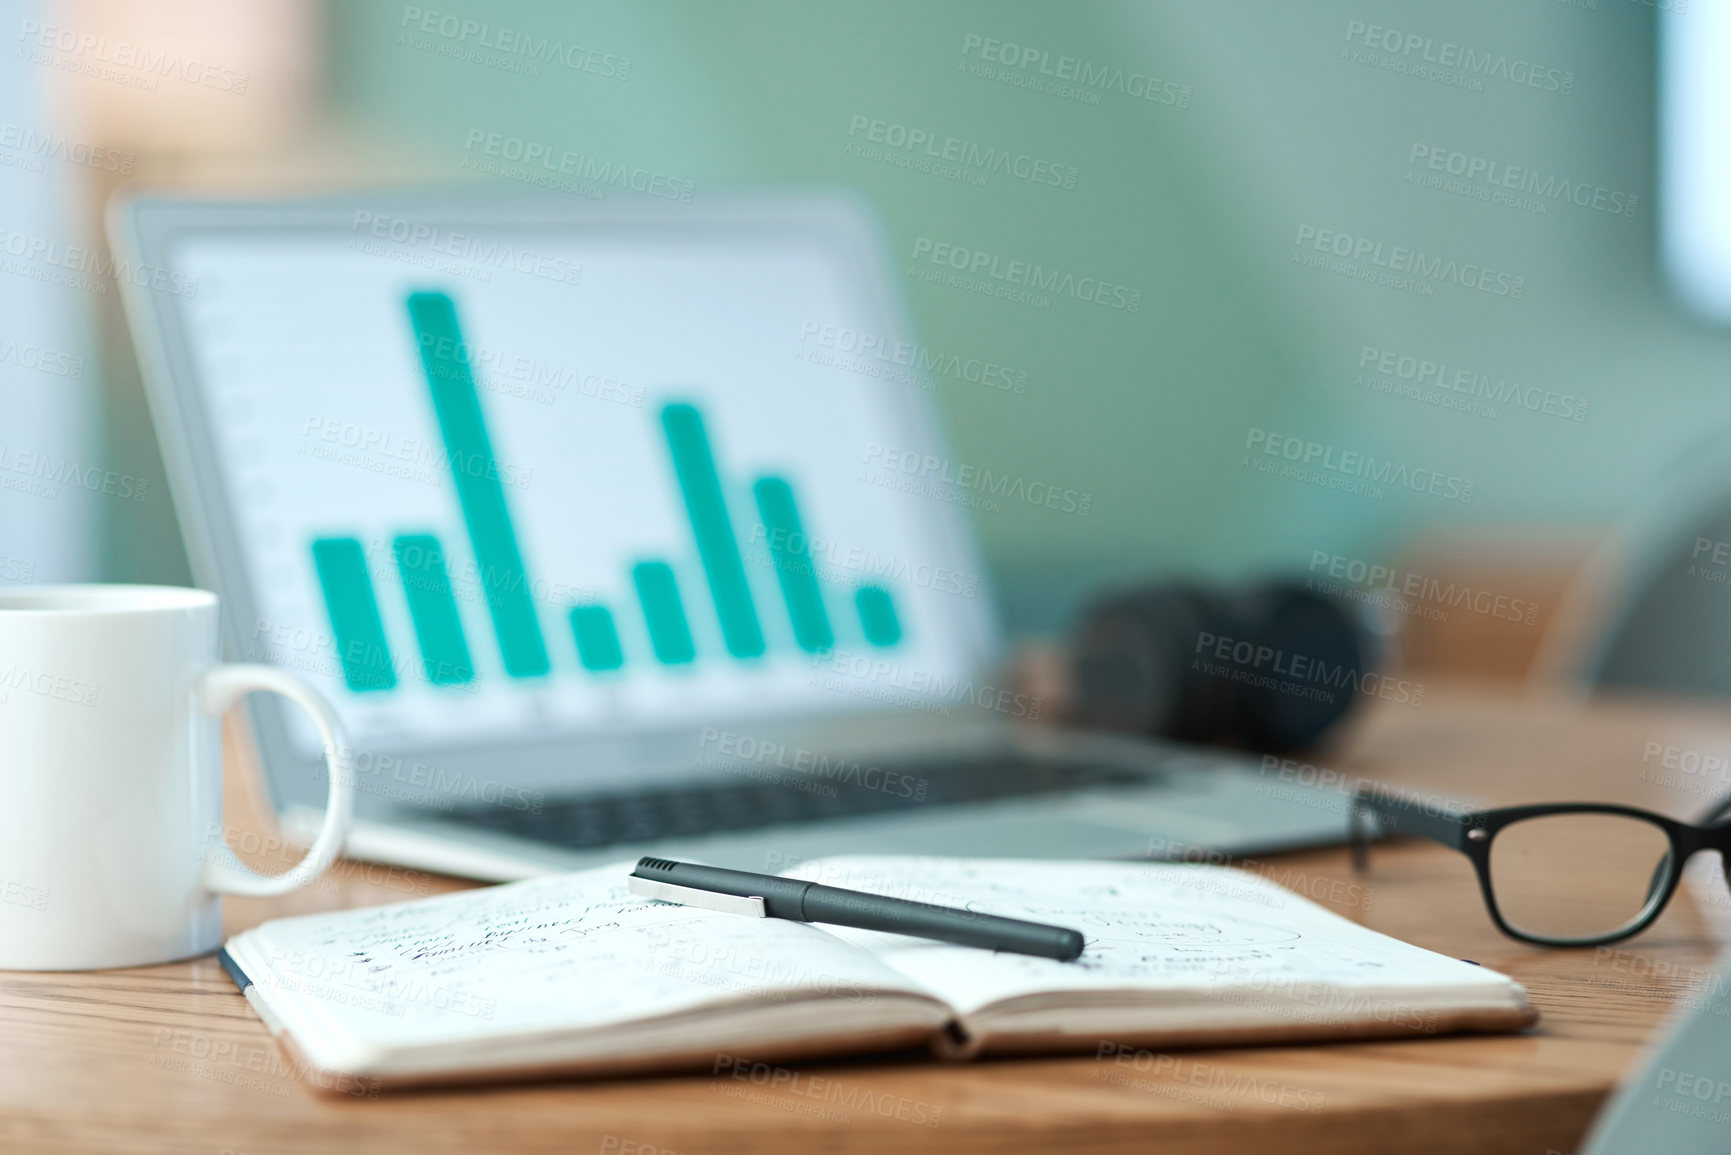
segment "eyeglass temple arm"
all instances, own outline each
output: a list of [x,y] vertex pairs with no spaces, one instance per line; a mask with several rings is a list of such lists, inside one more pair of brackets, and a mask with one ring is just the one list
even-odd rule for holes
[[[1726,820],[1731,811],[1731,797],[1726,797],[1716,803],[1702,815],[1697,824],[1701,826],[1715,826]],[[1650,901],[1663,884],[1668,872],[1672,867],[1670,853],[1660,859],[1650,880],[1646,898]],[[1731,860],[1727,860],[1728,878],[1731,878]]]
[[1365,818],[1366,814],[1376,814],[1381,834],[1398,834],[1429,838],[1453,849],[1464,850],[1466,843],[1466,832],[1470,824],[1468,815],[1456,812],[1438,812],[1433,805],[1422,801],[1411,801],[1377,791],[1367,790],[1356,796],[1351,807],[1349,824],[1355,870],[1362,872],[1367,868],[1370,837]]

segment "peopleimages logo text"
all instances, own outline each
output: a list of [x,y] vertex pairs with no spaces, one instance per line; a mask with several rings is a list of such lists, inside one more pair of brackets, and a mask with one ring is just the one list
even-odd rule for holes
[[1062,82],[1071,82],[1083,90],[1114,91],[1129,97],[1182,108],[1189,107],[1192,91],[1189,85],[1114,66],[1100,64],[1061,54],[1055,56],[1047,50],[968,32],[964,37],[961,55]]
[[1415,706],[1422,705],[1425,686],[1348,663],[1330,664],[1324,658],[1269,646],[1260,642],[1198,631],[1190,669],[1209,675],[1303,699],[1333,703],[1335,691],[1350,691]]
[[34,158],[54,159],[99,170],[127,175],[132,174],[135,158],[133,153],[109,147],[94,145],[86,141],[67,138],[51,132],[43,132],[8,122],[0,125],[0,147]]
[[1330,472],[1458,501],[1471,501],[1475,491],[1474,481],[1424,468],[1414,468],[1355,450],[1342,451],[1332,446],[1251,426],[1244,445],[1245,450],[1288,461],[1306,468]]
[[975,142],[939,133],[931,129],[854,114],[850,119],[848,134],[893,149],[922,154],[926,157],[1044,184],[1068,188],[1075,188],[1079,172],[1075,166],[991,146],[982,146]]
[[467,132],[465,142],[466,151],[555,174],[575,177],[598,186],[614,186],[663,199],[689,203],[694,195],[694,183],[658,171],[576,152],[546,143],[475,128]]
[[1404,58],[1416,58],[1425,63],[1488,79],[1499,79],[1515,84],[1567,95],[1572,93],[1575,74],[1571,71],[1545,66],[1491,51],[1479,51],[1453,41],[1438,41],[1429,36],[1410,33],[1350,19],[1346,29],[1346,42]]
[[1572,394],[1523,385],[1505,378],[1492,379],[1489,375],[1441,362],[1366,345],[1361,348],[1359,369],[1371,368],[1379,374],[1500,404],[1516,405],[1524,409],[1567,420],[1584,421],[1590,406],[1589,401]]
[[933,350],[929,347],[832,324],[823,324],[807,320],[802,326],[800,339],[819,348],[855,356],[863,363],[874,361],[907,368],[926,376],[946,376],[1018,395],[1027,393],[1028,371],[1015,369],[989,360]]
[[632,62],[630,58],[506,27],[494,27],[486,22],[406,5],[399,26],[465,45],[470,44],[508,56],[517,56],[540,63],[557,64],[571,70],[623,81],[628,79]]
[[698,746],[706,751],[712,744],[719,753],[736,762],[763,764],[823,779],[829,779],[916,801],[924,801],[929,785],[928,780],[845,757],[766,740],[724,729],[703,727]]
[[1523,300],[1526,278],[1473,263],[1464,263],[1399,245],[1385,246],[1382,241],[1300,223],[1293,244],[1300,249],[1307,247],[1346,260],[1363,263],[1426,280],[1444,282],[1514,300]]
[[350,230],[401,245],[415,247],[475,264],[513,270],[556,282],[574,285],[581,283],[583,265],[558,257],[472,234],[452,231],[420,221],[356,210]]
[[105,79],[114,77],[86,69],[99,65],[110,65],[132,70],[152,77],[173,78],[193,86],[241,95],[247,92],[251,76],[246,72],[216,65],[172,51],[61,26],[26,20],[20,22],[18,39],[26,44],[61,54],[87,66],[75,71]]
[[999,498],[1087,516],[1091,510],[1092,494],[1040,481],[1029,482],[1021,477],[965,463],[961,464],[917,450],[886,446],[874,441],[868,445],[862,460],[864,466],[964,490],[975,490]]
[[966,274],[1046,293],[1067,296],[1118,310],[1139,311],[1143,291],[1092,277],[1077,277],[1072,273],[1020,260],[1005,260],[994,254],[920,236],[914,243],[911,257],[917,262],[922,260]]
[[[35,279],[49,279],[91,292],[107,293],[107,281],[124,282],[191,299],[197,296],[199,280],[163,268],[133,263],[125,258],[103,257],[93,248],[62,244],[46,236],[21,233],[0,228],[0,257],[13,257],[36,264],[46,273],[63,269],[72,276],[62,279],[46,276]],[[8,266],[6,271],[30,273],[28,266]]]
[[[1544,175],[1532,168],[1512,165],[1490,158],[1414,141],[1410,147],[1408,163],[1474,183],[1480,183],[1494,190],[1510,190],[1550,201],[1560,200],[1613,215],[1634,216],[1640,203],[1637,195],[1581,181],[1572,181],[1554,174]],[[1507,203],[1523,208],[1522,198],[1510,198]]]
[[[1530,625],[1535,625],[1539,606],[1536,602],[1453,581],[1445,581],[1417,572],[1313,549],[1305,589],[1322,588],[1324,592],[1341,595],[1340,583],[1369,590],[1383,590],[1414,602],[1449,608],[1464,607],[1483,616]],[[1317,587],[1318,571],[1337,582]]]

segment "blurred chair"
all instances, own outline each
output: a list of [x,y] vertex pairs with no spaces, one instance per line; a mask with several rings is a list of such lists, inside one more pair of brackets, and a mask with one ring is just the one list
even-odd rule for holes
[[1731,1000],[1731,969],[1717,974],[1697,1006],[1679,1017],[1601,1112],[1578,1155],[1721,1155],[1731,1146]]
[[1651,490],[1638,500],[1619,528],[1596,553],[1571,587],[1535,668],[1536,676],[1587,691],[1610,688],[1731,699],[1731,462],[1723,452],[1724,436],[1718,434],[1705,438],[1671,466]]
[[1391,588],[1383,590],[1375,603],[1386,627],[1393,632],[1403,669],[1425,676],[1517,681],[1529,678],[1557,622],[1566,595],[1599,544],[1573,530],[1521,528],[1454,530],[1428,533],[1398,554]]
[[[1606,632],[1599,654],[1582,669],[1583,676],[1596,686],[1654,690],[1697,696],[1731,697],[1731,583],[1731,505],[1677,544]],[[1715,551],[1723,558],[1716,565],[1709,560]]]

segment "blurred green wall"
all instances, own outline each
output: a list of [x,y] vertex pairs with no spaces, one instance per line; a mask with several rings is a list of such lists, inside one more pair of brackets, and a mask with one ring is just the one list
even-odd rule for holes
[[[879,208],[904,271],[921,237],[1139,289],[1134,313],[1057,296],[1044,310],[909,277],[908,291],[925,344],[1027,372],[1021,395],[942,378],[938,397],[958,460],[1091,494],[1087,516],[1017,503],[976,518],[1012,626],[1035,630],[1056,625],[1087,586],[1131,574],[1306,567],[1316,550],[1379,561],[1424,531],[1458,525],[1593,525],[1613,520],[1677,450],[1731,416],[1727,337],[1678,314],[1654,270],[1654,12],[1628,0],[1479,0],[1465,4],[1197,0],[1135,4],[975,0],[818,4],[785,0],[600,3],[345,0],[331,5],[331,112],[354,136],[434,177],[465,178],[470,133],[484,130],[664,172],[705,189],[767,182],[836,183],[858,189]],[[851,154],[862,116],[1074,168],[1074,188],[990,171],[983,185]],[[1368,347],[1588,403],[1582,421],[1502,403],[1493,417],[1375,390],[1360,376]],[[1410,478],[1444,477],[1458,500],[1393,484],[1378,497],[1258,472],[1247,464],[1272,436],[1393,462]],[[426,12],[545,37],[631,62],[625,78],[543,63],[538,77],[462,56],[480,37],[421,32]],[[1424,160],[1458,154],[1636,200],[1632,216],[1544,197],[1500,205],[1474,186],[1431,188]],[[1445,261],[1454,276],[1394,287],[1303,264],[1327,233]],[[1082,98],[1028,87],[1063,57],[1126,75]],[[1501,60],[1479,84],[1447,82],[1422,63],[1451,43]],[[1482,266],[1502,274],[1487,293],[1460,284]],[[1366,43],[1429,44],[1402,55]]]

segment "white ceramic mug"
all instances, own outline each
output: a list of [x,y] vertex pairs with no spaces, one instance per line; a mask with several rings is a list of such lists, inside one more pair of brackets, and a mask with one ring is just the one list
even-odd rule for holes
[[[339,852],[351,822],[353,802],[343,731],[332,707],[304,681],[271,666],[219,664],[219,604],[215,594],[195,589],[126,585],[65,585],[0,591],[0,970],[77,970],[152,964],[209,952],[222,941],[221,894],[274,895],[294,889],[316,878]],[[241,864],[223,840],[220,716],[231,704],[254,689],[281,693],[307,711],[322,735],[331,791],[321,828],[302,862],[278,876],[258,875]]]

